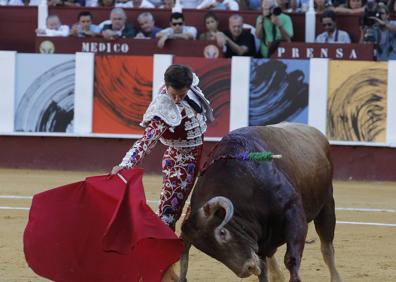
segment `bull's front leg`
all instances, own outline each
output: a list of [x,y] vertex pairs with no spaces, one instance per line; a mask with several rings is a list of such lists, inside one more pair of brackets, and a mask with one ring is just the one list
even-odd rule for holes
[[180,262],[180,274],[178,282],[186,282],[187,280],[188,263],[189,257],[189,251],[191,247],[191,242],[182,237],[183,239],[184,246],[184,250],[181,257]]
[[268,282],[268,277],[267,272],[268,274],[267,268],[267,264],[265,258],[265,256],[263,260],[262,258],[260,261],[260,266],[261,272],[259,276],[258,275],[259,281],[260,282]]
[[289,270],[290,274],[290,282],[301,282],[299,275],[299,271],[308,227],[306,221],[305,215],[302,206],[298,203],[294,203],[286,212],[285,238],[287,245],[287,250],[284,259],[285,266]]

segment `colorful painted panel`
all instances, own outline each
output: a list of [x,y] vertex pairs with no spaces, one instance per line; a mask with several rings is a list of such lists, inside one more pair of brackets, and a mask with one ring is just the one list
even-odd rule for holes
[[329,65],[328,109],[327,128],[327,134],[330,140],[351,141],[380,142],[385,142],[386,128],[387,84],[387,63],[369,62],[331,61]]
[[94,96],[93,119],[93,133],[100,133],[137,134],[143,134],[143,129],[138,125],[142,120],[143,115],[152,99],[153,57],[123,56],[96,56],[95,61],[95,75]]
[[217,60],[199,58],[175,57],[173,63],[189,65],[198,76],[200,80],[199,86],[203,91],[208,99],[209,99],[214,110],[215,120],[209,124],[207,132],[204,136],[211,137],[221,137],[229,132],[230,116],[230,96],[231,74],[231,59],[215,59]]
[[15,108],[15,131],[28,132],[73,132],[74,104],[75,78],[75,59],[74,55],[64,55],[24,54],[17,54],[16,65],[16,85]]
[[251,63],[250,74],[249,109],[249,125],[264,125],[273,124],[285,121],[304,123],[308,123],[308,104],[309,82],[309,60],[279,60],[257,59],[252,59]]

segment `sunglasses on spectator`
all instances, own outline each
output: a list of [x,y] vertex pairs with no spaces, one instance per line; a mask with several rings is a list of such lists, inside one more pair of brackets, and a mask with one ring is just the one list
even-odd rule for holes
[[331,27],[334,25],[331,23],[323,23],[322,26],[325,27]]
[[180,26],[184,24],[183,22],[172,22],[172,25],[175,26],[179,25]]

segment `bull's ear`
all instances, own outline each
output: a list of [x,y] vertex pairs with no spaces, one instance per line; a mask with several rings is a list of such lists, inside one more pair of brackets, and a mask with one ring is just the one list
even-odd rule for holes
[[203,213],[203,214],[205,217],[209,217],[211,214],[211,205],[208,203],[207,203],[202,207]]

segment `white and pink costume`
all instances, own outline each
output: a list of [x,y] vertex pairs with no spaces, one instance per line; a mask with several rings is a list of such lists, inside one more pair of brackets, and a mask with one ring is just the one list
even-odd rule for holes
[[203,140],[203,135],[207,128],[206,119],[213,120],[213,114],[208,101],[198,86],[199,80],[194,74],[193,84],[187,94],[188,98],[192,100],[202,109],[201,113],[197,112],[186,99],[176,104],[173,100],[167,93],[165,87],[162,88],[156,98],[152,101],[143,117],[142,126],[146,128],[143,137],[136,141],[132,147],[127,153],[120,164],[120,167],[131,168],[137,165],[142,159],[156,144],[158,140],[168,147],[163,156],[162,162],[163,182],[160,199],[159,208],[159,215],[163,222],[170,226],[174,231],[176,221],[180,218],[184,204],[194,184],[199,168],[199,164],[202,152]]

